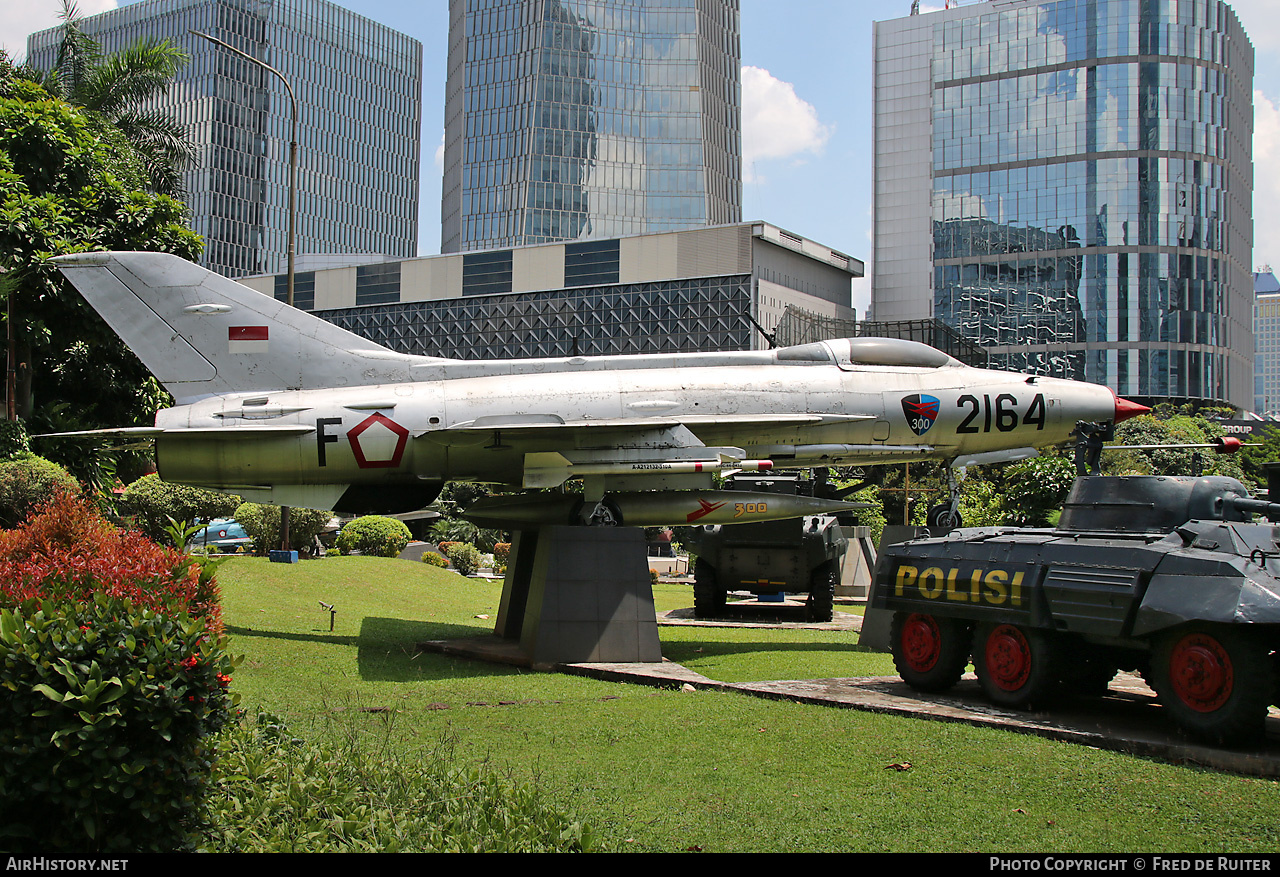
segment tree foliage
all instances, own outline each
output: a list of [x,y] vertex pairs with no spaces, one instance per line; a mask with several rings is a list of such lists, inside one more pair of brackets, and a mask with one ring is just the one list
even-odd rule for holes
[[[281,542],[281,514],[279,506],[251,503],[244,503],[236,508],[234,517],[254,541],[255,553],[264,557],[270,549],[279,547]],[[290,515],[290,541],[293,548],[304,552],[309,551],[312,542],[325,528],[332,516],[330,511],[292,507]]]
[[173,78],[190,61],[184,50],[166,41],[143,38],[121,52],[105,55],[96,40],[83,31],[81,16],[74,2],[63,0],[58,52],[54,68],[48,71],[29,71],[51,95],[83,110],[96,132],[115,131],[127,141],[137,159],[148,191],[178,198],[184,196],[180,172],[192,162],[196,150],[182,126],[164,112],[147,108],[147,103],[165,92]]
[[121,499],[122,511],[133,516],[139,529],[156,542],[172,541],[167,538],[169,519],[185,524],[210,521],[214,519],[232,516],[243,501],[240,497],[190,486],[165,482],[156,474],[150,474],[135,481],[126,489]]
[[56,428],[143,425],[151,423],[164,394],[139,361],[49,262],[55,255],[94,250],[136,250],[169,252],[194,261],[202,248],[201,239],[186,227],[186,207],[169,197],[147,193],[144,163],[117,129],[94,124],[85,113],[55,97],[19,73],[0,52],[0,270],[0,291],[6,296],[13,319],[18,362],[18,413],[39,433],[61,418]]
[[[1146,450],[1128,450],[1104,451],[1102,458],[1102,472],[1107,475],[1148,474],[1173,476],[1206,475],[1220,475],[1244,480],[1244,475],[1239,458],[1235,455],[1220,455],[1210,448],[1165,447]],[[1159,445],[1206,444],[1223,435],[1222,427],[1201,414],[1157,410],[1153,413],[1132,418],[1117,426],[1115,445]]]

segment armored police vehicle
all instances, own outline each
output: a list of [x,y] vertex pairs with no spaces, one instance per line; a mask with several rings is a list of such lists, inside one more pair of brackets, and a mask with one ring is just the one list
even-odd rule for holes
[[[687,541],[697,556],[694,566],[694,611],[698,618],[723,617],[730,591],[745,591],[760,595],[780,593],[807,593],[804,618],[811,623],[832,621],[834,592],[840,561],[850,544],[834,515],[823,514],[752,523],[698,527]],[[727,480],[724,486],[729,491],[746,491],[755,496],[775,497],[781,501],[790,496],[810,496],[835,490],[825,481],[808,481],[793,475],[737,475]]]
[[893,611],[891,646],[896,668],[907,684],[921,691],[942,692],[957,683],[971,659],[984,692],[994,703],[1015,708],[1040,707],[1065,694],[1102,694],[1118,669],[1141,671],[1172,718],[1188,735],[1206,742],[1238,744],[1261,738],[1269,705],[1276,703],[1280,636],[1280,526],[1251,522],[1256,512],[1280,521],[1280,505],[1251,499],[1244,485],[1230,477],[1078,477],[1056,529],[968,529],[884,547],[878,559],[870,605]]

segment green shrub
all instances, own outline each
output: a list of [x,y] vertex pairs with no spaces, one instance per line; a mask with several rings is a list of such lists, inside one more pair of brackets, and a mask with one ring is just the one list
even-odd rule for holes
[[[281,519],[280,506],[245,503],[235,509],[234,517],[254,541],[255,554],[265,556],[268,551],[279,547],[281,539]],[[333,515],[330,511],[292,507],[290,514],[290,544],[295,549],[308,549],[317,535],[322,532]]]
[[29,437],[24,424],[21,420],[0,420],[0,459],[10,460],[30,455]]
[[238,722],[224,736],[216,769],[217,791],[211,798],[211,829],[206,849],[213,852],[550,852],[595,851],[598,843],[592,830],[543,798],[535,785],[515,783],[488,765],[470,768],[459,765],[448,745],[406,756],[394,748],[364,743],[359,735],[349,735],[341,747],[313,745],[295,738],[274,717],[259,715],[256,726]]
[[426,551],[421,558],[422,562],[441,568],[447,568],[449,564],[448,560],[437,552]]
[[451,543],[445,550],[450,562],[458,573],[465,576],[471,575],[478,569],[482,555],[476,547],[468,543]]
[[62,466],[35,455],[26,455],[15,459],[0,461],[0,527],[13,527],[22,522],[36,507],[64,493],[77,496],[81,491],[79,483]]
[[357,518],[346,525],[339,534],[336,543],[344,555],[356,552],[367,555],[386,557],[395,557],[401,553],[409,543],[411,536],[407,526],[399,520],[382,516],[371,515]]
[[121,498],[122,511],[134,517],[136,525],[146,535],[156,542],[171,542],[168,533],[169,519],[186,524],[232,516],[242,500],[236,496],[184,485],[165,482],[155,473],[140,478],[129,485]]
[[0,732],[0,847],[12,852],[118,853],[168,851],[193,847],[201,823],[210,767],[214,757],[213,736],[230,718],[233,701],[227,690],[234,663],[203,623],[183,613],[163,614],[99,592],[86,602],[29,600],[0,614]]

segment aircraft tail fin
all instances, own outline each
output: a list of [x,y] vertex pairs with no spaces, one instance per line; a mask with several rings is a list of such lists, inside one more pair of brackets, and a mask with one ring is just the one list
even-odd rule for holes
[[412,365],[434,361],[430,358],[398,353],[178,257],[159,252],[91,252],[55,257],[54,263],[171,394],[180,401],[208,395],[261,390],[307,389],[408,381]]

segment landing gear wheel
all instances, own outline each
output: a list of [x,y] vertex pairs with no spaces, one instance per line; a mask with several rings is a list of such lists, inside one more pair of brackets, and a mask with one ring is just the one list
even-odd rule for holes
[[959,681],[969,661],[971,641],[971,633],[967,625],[956,619],[938,618],[929,614],[898,612],[893,617],[890,630],[891,651],[896,669],[904,681],[914,689],[926,692],[941,692],[949,689]]
[[622,525],[622,517],[620,511],[613,502],[607,499],[601,499],[591,511],[588,522],[588,526],[598,526],[617,527]]
[[950,503],[932,506],[928,511],[926,517],[926,524],[932,528],[944,528],[950,530],[956,529],[964,525],[958,511],[952,512]]
[[694,613],[696,618],[705,618],[722,617],[726,608],[727,596],[726,590],[718,585],[715,569],[705,561],[698,559],[694,567]]
[[1044,705],[1054,696],[1058,683],[1058,664],[1055,639],[1046,632],[1014,625],[988,623],[978,627],[973,644],[973,657],[979,681],[988,698],[1000,706],[1021,709],[1028,709]]
[[1275,686],[1275,667],[1266,647],[1246,632],[1224,627],[1195,625],[1168,632],[1156,644],[1151,667],[1151,684],[1178,725],[1191,736],[1204,742],[1234,745],[1259,740],[1264,735],[1264,721]]
[[837,575],[835,563],[828,562],[820,565],[812,574],[805,610],[805,620],[810,623],[825,623],[833,620],[834,591]]

